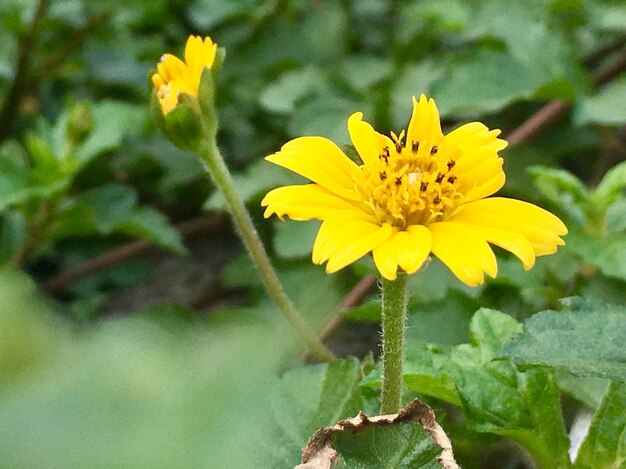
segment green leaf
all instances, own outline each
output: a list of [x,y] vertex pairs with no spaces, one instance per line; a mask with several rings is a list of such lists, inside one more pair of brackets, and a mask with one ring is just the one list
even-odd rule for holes
[[119,222],[113,227],[113,231],[126,234],[147,240],[159,246],[181,255],[189,253],[184,245],[179,231],[171,224],[165,215],[150,207],[138,207],[129,214],[127,218]]
[[449,372],[450,362],[449,354],[444,353],[443,349],[436,346],[425,346],[420,348],[414,347],[407,350],[406,362],[404,370],[404,381],[407,388],[421,394],[425,394],[451,403],[457,405],[461,405],[453,377]]
[[58,239],[63,237],[96,233],[107,235],[114,233],[120,233],[143,239],[182,255],[187,252],[182,242],[180,234],[169,222],[165,216],[151,207],[137,207],[138,200],[136,191],[133,187],[116,184],[108,184],[83,193],[60,213],[60,216],[50,228],[49,237]]
[[611,233],[601,238],[592,238],[587,234],[578,230],[573,230],[568,234],[567,241],[567,250],[571,251],[582,260],[595,266],[606,276],[624,280],[626,277],[626,237],[621,233]]
[[448,371],[453,377],[470,428],[477,431],[509,436],[527,448],[541,467],[569,468],[568,449],[569,444],[565,432],[559,402],[559,395],[552,371],[542,368],[532,368],[520,372],[510,361],[494,361],[495,351],[513,338],[521,329],[521,325],[511,317],[495,310],[481,309],[473,317],[470,328],[473,345],[466,344],[455,347],[451,354],[451,364]]
[[309,221],[299,221],[275,222],[276,232],[274,238],[274,249],[279,256],[286,259],[309,257],[311,254],[314,241],[321,223],[315,220]]
[[435,444],[430,435],[417,422],[409,422],[381,427],[371,427],[362,432],[354,433],[346,431],[340,434],[333,445],[340,455],[336,468],[392,468],[397,469],[432,468],[442,467],[437,458],[441,452],[441,448]]
[[342,317],[351,321],[362,322],[379,322],[381,319],[381,306],[380,301],[370,301],[349,309],[342,313]]
[[543,78],[541,73],[503,52],[497,51],[480,50],[471,54],[460,55],[448,64],[441,78],[432,85],[431,92],[436,99],[442,116],[475,115],[482,113],[496,111],[515,101],[528,98],[542,85]]
[[620,125],[626,122],[626,107],[618,104],[626,102],[626,77],[622,76],[606,86],[597,94],[591,97],[584,99],[576,108],[574,114],[574,122],[580,125],[594,124],[609,125]]
[[267,461],[262,467],[292,467],[299,463],[301,451],[315,431],[322,427],[332,425],[340,419],[352,417],[365,408],[360,386],[360,363],[354,357],[324,365],[319,365],[297,368],[286,373],[271,398],[276,430],[272,434],[272,440],[264,443]]
[[444,75],[444,67],[439,63],[431,59],[425,59],[416,64],[410,63],[405,66],[398,74],[392,85],[393,89],[391,95],[391,105],[392,121],[397,128],[405,128],[411,116],[412,108],[409,98],[411,96],[418,98],[423,93],[430,96],[433,84]]
[[588,434],[582,444],[574,465],[575,469],[586,469],[603,468],[620,469],[626,466],[626,384],[613,382],[605,396],[591,423]]
[[622,162],[609,169],[601,181],[597,186],[593,192],[593,196],[597,203],[606,208],[615,202],[623,194],[626,187],[626,162]]
[[525,322],[525,332],[500,350],[499,356],[509,357],[519,364],[546,365],[565,369],[576,375],[604,377],[626,382],[626,308],[622,307],[587,307],[580,310],[572,311],[545,311],[536,314]]
[[134,133],[138,133],[146,123],[148,116],[147,107],[111,100],[105,100],[90,107],[95,125],[93,130],[88,137],[76,151],[76,157],[81,168],[95,157],[105,152],[114,150],[120,147],[125,136]]
[[347,118],[356,111],[364,112],[366,119],[370,119],[373,114],[368,107],[362,102],[355,100],[338,90],[332,89],[331,90],[319,93],[304,101],[296,113],[292,115],[288,127],[289,133],[293,136],[310,135],[323,136],[337,143],[346,143],[350,141],[347,130]]
[[307,67],[287,72],[281,76],[278,80],[268,86],[260,95],[260,104],[268,111],[287,114],[293,112],[298,101],[319,89],[323,83],[324,77],[322,73],[314,66]]
[[555,375],[559,389],[583,403],[591,409],[596,410],[600,405],[602,400],[606,393],[611,381],[605,378],[589,377],[576,376],[562,369],[557,369]]
[[36,180],[32,171],[25,167],[17,164],[13,161],[2,157],[0,160],[0,210],[35,199],[48,197],[60,191],[65,185],[66,181],[61,179],[48,184],[46,182],[40,183]]
[[535,184],[543,196],[563,210],[574,220],[584,226],[589,202],[591,197],[591,193],[579,179],[571,173],[565,170],[550,168],[539,166],[534,166],[528,169],[534,179]]

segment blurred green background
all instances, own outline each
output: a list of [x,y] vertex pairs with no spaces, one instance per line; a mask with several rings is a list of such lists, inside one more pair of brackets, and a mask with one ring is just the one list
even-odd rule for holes
[[[411,344],[435,343],[445,348],[468,341],[469,318],[479,306],[495,307],[522,320],[540,310],[559,307],[558,299],[574,295],[624,306],[626,281],[626,3],[618,0],[424,0],[420,1],[364,0],[153,0],[149,1],[3,0],[0,4],[0,396],[0,467],[259,467],[258,450],[270,445],[274,418],[269,400],[280,374],[301,362],[299,342],[266,298],[241,249],[211,183],[194,157],[170,145],[150,124],[148,74],[165,51],[180,55],[188,34],[210,35],[227,52],[218,90],[219,143],[288,290],[314,327],[322,327],[357,281],[375,270],[368,258],[331,277],[308,260],[317,224],[263,221],[258,201],[268,189],[293,181],[293,176],[261,159],[295,136],[320,135],[349,144],[345,119],[357,110],[381,132],[400,131],[409,121],[412,95],[424,93],[436,99],[446,129],[476,119],[511,136],[511,147],[502,153],[508,180],[502,193],[539,204],[559,215],[568,225],[567,245],[526,274],[517,261],[498,251],[500,276],[475,289],[467,289],[436,261],[412,280],[408,339]],[[343,327],[332,335],[330,345],[339,355],[376,353],[378,311],[375,288],[359,307],[347,311]],[[523,456],[497,439],[459,430],[455,443],[463,467],[526,467]]]

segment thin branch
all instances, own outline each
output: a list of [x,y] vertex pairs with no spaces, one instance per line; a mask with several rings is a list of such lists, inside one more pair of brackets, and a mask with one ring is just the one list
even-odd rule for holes
[[[47,293],[57,293],[65,289],[67,285],[93,272],[113,265],[156,248],[158,247],[153,244],[144,241],[134,241],[104,253],[90,260],[71,269],[61,273],[43,282],[42,289]],[[196,234],[215,228],[221,224],[222,217],[213,213],[208,213],[182,223],[176,227],[183,237],[190,237]]]
[[[554,100],[549,102],[541,108],[508,135],[507,140],[510,146],[513,146],[530,139],[536,136],[546,127],[550,124],[566,114],[571,108],[570,104],[564,101],[558,100]],[[591,76],[591,80],[596,87],[600,87],[623,73],[626,68],[626,49],[623,49],[617,58],[607,66],[596,70]]]
[[50,4],[50,0],[39,0],[34,13],[32,21],[27,30],[21,33],[19,41],[19,54],[16,66],[15,74],[7,92],[4,103],[0,109],[0,143],[4,141],[10,134],[12,130],[19,105],[23,97],[29,89],[29,68],[31,56],[39,37],[39,28],[44,19]]

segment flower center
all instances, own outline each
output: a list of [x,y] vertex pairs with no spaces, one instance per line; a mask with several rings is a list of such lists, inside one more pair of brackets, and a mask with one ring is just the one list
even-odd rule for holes
[[385,147],[381,149],[378,160],[375,164],[361,165],[366,181],[361,191],[364,199],[379,221],[403,229],[410,225],[420,224],[424,225],[444,219],[463,203],[464,195],[457,190],[457,177],[454,173],[458,152],[442,154],[436,146],[421,145],[418,141],[405,142],[403,130],[398,137],[392,132],[393,148]]

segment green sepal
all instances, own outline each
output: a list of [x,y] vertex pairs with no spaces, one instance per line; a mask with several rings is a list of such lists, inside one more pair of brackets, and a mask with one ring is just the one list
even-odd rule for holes
[[225,58],[226,52],[225,48],[217,47],[216,53],[213,64],[211,70],[213,77],[215,83],[217,83],[219,75],[221,71],[223,63]]
[[155,91],[151,92],[151,113],[155,123],[172,143],[182,149],[192,152],[197,153],[202,146],[204,139],[208,137],[206,130],[203,125],[203,118],[198,101],[195,97],[182,93],[179,96],[179,103],[171,112],[164,116]]
[[213,138],[217,131],[217,115],[215,107],[216,81],[213,69],[207,69],[205,68],[202,73],[198,93],[198,103],[205,129],[209,137]]

